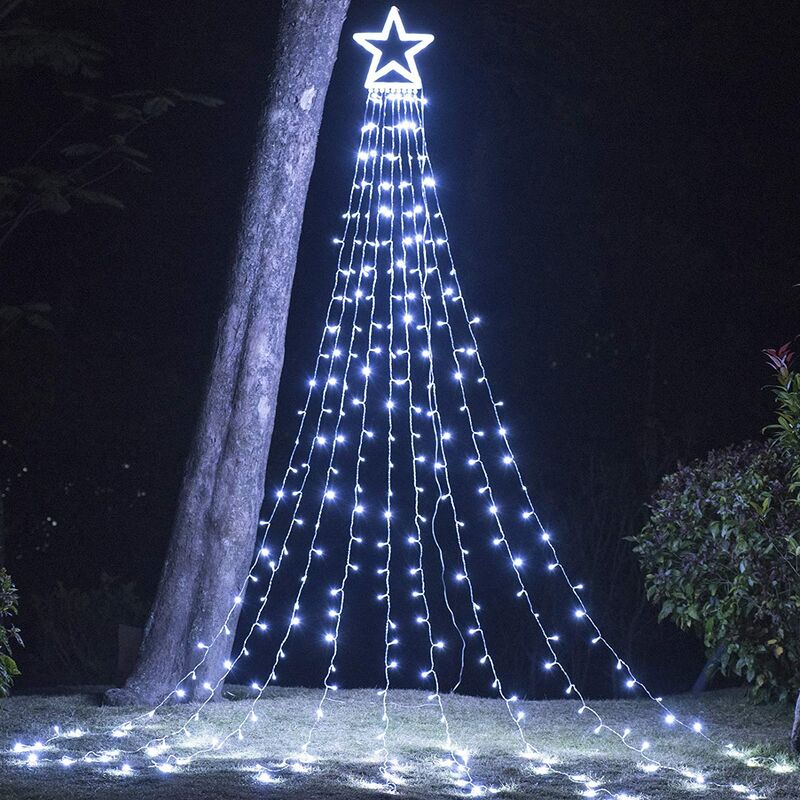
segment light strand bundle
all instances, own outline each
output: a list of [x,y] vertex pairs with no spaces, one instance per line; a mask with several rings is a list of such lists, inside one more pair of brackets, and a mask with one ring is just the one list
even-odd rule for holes
[[[155,708],[114,730],[123,738],[181,692],[184,682],[196,678],[210,649],[231,641],[230,620],[256,585],[278,509],[288,505],[291,518],[269,566],[269,579],[238,653],[227,661],[223,672],[205,683],[207,695],[177,728],[134,749],[85,753],[84,762],[117,763],[124,756],[144,754],[152,766],[166,773],[220,749],[258,723],[257,704],[276,677],[290,639],[302,625],[300,614],[316,558],[321,556],[325,512],[343,492],[344,479],[337,456],[347,440],[347,400],[357,407],[358,435],[342,577],[333,590],[325,644],[331,648],[320,699],[300,750],[260,773],[265,783],[278,771],[304,772],[317,759],[310,749],[322,725],[342,647],[340,637],[352,577],[358,566],[353,559],[354,547],[363,543],[358,521],[369,515],[361,473],[369,440],[368,411],[385,379],[386,446],[386,472],[383,537],[375,542],[384,557],[378,570],[383,617],[383,669],[376,755],[384,789],[395,792],[403,781],[399,761],[391,756],[389,695],[401,642],[391,600],[398,598],[398,526],[411,519],[417,564],[410,571],[423,612],[418,621],[426,636],[427,666],[419,673],[422,685],[434,685],[428,699],[439,715],[455,786],[477,796],[491,790],[474,779],[467,748],[455,740],[442,695],[440,669],[446,644],[436,638],[430,599],[431,550],[424,543],[431,539],[447,619],[461,641],[457,688],[463,680],[468,637],[480,648],[479,666],[490,670],[491,688],[503,702],[525,758],[537,761],[536,773],[575,784],[584,796],[630,797],[585,774],[560,770],[552,756],[536,747],[514,696],[507,692],[488,641],[456,493],[460,490],[451,474],[455,456],[446,418],[453,410],[440,402],[436,370],[444,370],[436,353],[435,328],[447,335],[445,358],[451,357],[461,403],[453,426],[465,422],[473,455],[469,462],[481,474],[477,493],[488,500],[488,512],[498,533],[495,541],[513,568],[516,598],[522,599],[551,657],[546,666],[562,674],[568,695],[577,698],[578,712],[594,718],[596,733],[608,732],[648,769],[663,769],[699,785],[743,794],[741,787],[708,780],[702,771],[657,760],[646,743],[632,745],[630,733],[608,724],[586,699],[556,651],[558,636],[545,626],[523,575],[520,556],[506,536],[507,519],[496,497],[480,430],[469,401],[466,356],[473,358],[492,410],[492,420],[528,505],[522,517],[538,525],[541,541],[552,557],[550,573],[564,580],[575,599],[574,617],[590,625],[594,639],[610,653],[632,689],[638,687],[656,704],[666,724],[686,728],[710,743],[700,724],[682,721],[638,679],[601,632],[585,606],[531,500],[488,381],[474,331],[478,318],[470,317],[458,279],[425,139],[423,98],[420,92],[377,91],[369,93],[337,263],[336,275],[325,326],[291,455],[248,575],[220,630],[202,649],[196,665]],[[313,505],[313,531],[288,615],[267,673],[254,684],[255,695],[225,734],[208,743],[195,739],[191,729],[231,673],[247,655],[250,638],[264,627],[273,585],[287,557],[290,540],[303,521],[299,514],[304,498]],[[457,550],[458,580],[465,585],[471,626],[466,633],[447,585],[453,576],[438,523],[441,509],[448,509],[454,521],[449,544]],[[405,411],[407,416],[412,502],[403,503],[395,472],[406,450],[397,444]],[[460,347],[449,308],[458,308],[470,337],[467,347]],[[430,519],[422,513],[420,497],[427,479],[437,491]],[[426,440],[416,419],[429,417],[432,459],[416,444]],[[307,482],[315,469],[325,470],[320,493],[307,498]],[[425,388],[424,401],[415,400],[414,367],[417,357]],[[378,293],[386,291],[389,315],[384,323],[376,317]],[[361,395],[351,392],[353,364],[362,364]],[[317,398],[320,408],[315,423],[308,429],[309,412]],[[442,274],[438,251],[446,253],[447,281]],[[308,448],[302,464],[295,461],[307,436]],[[374,336],[386,331],[385,354]],[[71,737],[58,731],[45,745]],[[22,748],[29,758],[41,751]],[[326,405],[339,391],[338,404]]]

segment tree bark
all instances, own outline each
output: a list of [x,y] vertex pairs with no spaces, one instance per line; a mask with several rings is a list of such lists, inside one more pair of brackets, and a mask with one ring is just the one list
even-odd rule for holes
[[[262,115],[225,302],[217,330],[214,353],[199,421],[185,471],[169,548],[136,665],[124,688],[107,692],[108,703],[158,702],[197,662],[201,655],[196,643],[210,641],[221,626],[246,575],[254,548],[284,351],[286,323],[304,209],[324,103],[349,0],[284,0],[277,40],[275,62]],[[186,682],[187,696],[209,696],[201,689],[204,680],[216,684],[231,650],[232,634],[210,651],[195,680]],[[238,610],[229,627],[234,631]]]
[[791,744],[792,750],[796,755],[800,755],[800,694],[799,692],[795,707],[793,725],[791,733]]

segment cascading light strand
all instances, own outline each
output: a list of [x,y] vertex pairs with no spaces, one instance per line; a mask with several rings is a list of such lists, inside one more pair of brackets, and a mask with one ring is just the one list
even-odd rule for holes
[[[239,660],[247,651],[247,643],[257,629],[268,602],[275,578],[281,567],[288,551],[287,546],[296,527],[302,523],[298,516],[306,483],[310,475],[314,456],[322,439],[321,434],[323,415],[328,392],[336,384],[332,382],[334,365],[334,360],[330,359],[326,379],[323,385],[320,400],[320,412],[306,457],[306,466],[300,485],[296,490],[291,520],[280,546],[277,559],[271,569],[265,592],[261,598],[255,621],[246,634],[238,655],[229,661],[224,673],[219,677],[200,707],[177,733],[187,733],[189,722],[195,721],[199,713],[210,700]],[[342,379],[342,404],[346,395],[346,382],[350,364],[353,358],[353,341],[357,332],[357,316],[364,273],[363,268],[359,272],[353,302],[354,311],[350,345]],[[353,242],[346,271],[348,276],[352,274],[358,238],[358,225],[353,235]],[[337,347],[340,335],[344,327],[346,303],[342,302],[342,311],[337,322],[333,347]],[[337,418],[337,424],[328,461],[328,481],[336,449],[338,428],[341,418]],[[374,159],[368,188],[362,187],[362,197],[367,196],[367,212],[371,202],[372,185],[374,181]],[[362,268],[367,245],[365,238],[361,246]],[[343,290],[346,294],[348,286],[346,282]],[[313,549],[309,549],[309,559],[313,554]],[[369,225],[369,218],[367,214],[364,218]],[[326,499],[323,491],[322,504]]]
[[[553,559],[551,572],[557,572],[562,576],[576,600],[580,618],[584,619],[594,631],[593,644],[601,644],[608,649],[618,669],[624,672],[628,688],[632,688],[630,682],[642,689],[645,694],[659,706],[668,725],[678,725],[711,741],[702,724],[696,721],[688,722],[680,718],[633,673],[632,669],[605,637],[586,607],[579,591],[580,584],[571,579],[558,555],[553,539],[541,521],[523,478],[522,473],[511,446],[507,430],[503,424],[498,410],[500,405],[495,399],[478,346],[477,338],[472,325],[467,325],[472,345],[471,349],[480,371],[478,382],[484,384],[498,430],[507,452],[505,463],[512,465],[528,508],[523,515],[525,519],[533,519],[541,534],[541,540],[551,552]],[[440,220],[443,233],[442,241],[450,266],[450,273],[455,289],[453,300],[459,304],[465,319],[469,321],[470,317],[459,281],[445,220],[442,213],[434,178],[429,186],[435,206],[435,217]],[[420,106],[418,110],[419,127],[421,139],[421,150],[427,160],[427,144],[424,127],[424,109]]]
[[[299,411],[300,423],[281,483],[278,489],[268,518],[262,521],[263,533],[255,549],[255,554],[248,572],[227,612],[224,622],[209,642],[198,646],[202,654],[191,670],[180,679],[171,692],[147,712],[127,722],[126,726],[149,717],[174,697],[182,698],[181,688],[184,683],[194,677],[204,664],[211,650],[224,633],[230,636],[230,623],[239,606],[237,599],[243,597],[263,558],[271,523],[285,493],[288,479],[297,471],[293,464],[307,418],[307,414],[318,378],[320,366],[324,359],[326,344],[331,329],[340,330],[345,306],[343,301],[337,322],[332,314],[338,298],[345,296],[352,272],[353,248],[351,244],[348,268],[342,268],[350,227],[354,219],[359,226],[364,194],[358,178],[360,171],[365,177],[368,165],[356,159],[349,196],[344,228],[338,247],[335,278],[327,310],[325,315],[326,321],[321,337],[312,377],[309,381],[303,408]],[[372,138],[372,133],[376,128],[376,107],[368,98],[365,106],[359,144],[359,153],[364,149],[365,137],[369,148]],[[324,403],[322,399],[317,423],[317,432],[321,423]],[[360,188],[358,203],[354,208],[355,192]],[[345,285],[340,288],[340,280]]]
[[[338,242],[337,267],[332,291],[326,314],[326,321],[315,362],[313,377],[309,382],[304,407],[300,413],[301,420],[288,463],[267,524],[263,525],[264,531],[249,570],[227,613],[225,620],[211,640],[200,647],[202,654],[192,669],[183,676],[169,693],[147,711],[116,726],[110,733],[116,738],[129,735],[138,723],[152,719],[157,711],[175,697],[178,701],[189,695],[181,686],[188,680],[192,680],[205,662],[212,647],[224,634],[231,635],[229,624],[234,612],[238,611],[242,598],[262,559],[271,520],[285,491],[288,479],[296,470],[292,465],[298,448],[321,365],[324,359],[326,343],[333,331],[335,336],[332,348],[336,348],[346,305],[344,300],[352,271],[354,251],[351,245],[347,269],[342,267],[348,235],[354,220],[358,228],[364,196],[364,180],[358,181],[359,172],[369,169],[360,160],[356,160],[342,237]],[[359,151],[363,151],[365,140],[370,145],[373,135],[378,129],[375,119],[380,110],[373,98],[368,98],[365,106],[364,123],[361,128]],[[198,711],[194,711],[181,727],[134,750],[115,749],[122,756],[139,754],[155,747],[161,749],[169,738],[187,733],[186,725],[198,717]],[[323,415],[325,388],[323,392],[314,440],[318,434]],[[341,299],[341,306],[336,324],[331,324],[334,308]],[[43,742],[46,747],[58,739],[60,735],[52,735]],[[76,760],[91,760],[96,754],[87,752]],[[218,687],[233,667],[226,667],[223,675],[214,688]],[[205,706],[214,694],[212,689],[200,708]],[[333,360],[329,358],[328,379],[333,367]],[[354,198],[359,189],[358,202],[354,207]],[[250,633],[260,626],[257,620]],[[351,239],[357,239],[357,231]],[[225,663],[234,664],[235,659]],[[370,205],[367,197],[367,211]],[[326,379],[324,387],[329,386]]]
[[[646,763],[684,777],[689,776],[697,784],[725,789],[732,788],[725,784],[714,783],[706,779],[702,771],[670,765],[653,757],[649,752],[651,743],[645,741],[639,746],[632,744],[628,733],[617,729],[605,722],[597,710],[588,703],[554,649],[552,642],[558,640],[545,629],[540,616],[533,607],[532,598],[520,574],[519,561],[512,551],[501,521],[499,508],[493,496],[488,474],[481,453],[479,432],[475,428],[467,399],[464,375],[447,308],[448,297],[452,297],[442,280],[435,248],[431,251],[434,264],[431,273],[437,276],[440,297],[444,316],[442,324],[450,336],[450,350],[454,359],[455,377],[459,386],[463,403],[461,407],[469,424],[470,436],[475,454],[473,461],[480,468],[483,480],[479,491],[485,490],[490,505],[489,510],[499,531],[499,540],[507,553],[519,587],[517,596],[524,599],[553,659],[547,665],[549,669],[556,668],[564,677],[568,692],[580,701],[579,713],[588,713],[596,719],[595,733],[606,731],[611,734],[626,748],[635,753]],[[420,162],[431,176],[429,180],[422,178],[423,194],[423,206],[427,224],[433,229],[426,188],[436,192],[429,157],[424,145],[419,149],[423,156]],[[422,118],[422,107],[417,106],[420,122],[416,131],[424,142],[424,126]],[[437,205],[436,218],[443,222],[441,211]],[[447,247],[446,231],[442,243]],[[449,273],[453,276],[455,267]]]
[[[223,737],[219,741],[213,749],[218,750],[228,741],[235,736],[239,736],[247,723],[255,717],[255,706],[269,686],[275,681],[277,665],[284,654],[284,648],[299,619],[295,612],[299,610],[302,597],[307,584],[307,580],[321,525],[322,514],[329,496],[330,484],[337,447],[340,442],[339,433],[341,422],[345,414],[344,407],[347,394],[347,379],[351,364],[354,359],[354,341],[359,328],[357,324],[357,312],[363,298],[363,294],[355,300],[355,313],[342,380],[342,390],[335,424],[331,439],[331,448],[326,473],[304,571],[299,581],[299,587],[294,597],[293,612],[276,652],[272,667],[267,677],[257,689],[247,712],[236,727]],[[367,271],[363,268],[359,271],[357,292],[361,290],[361,282]],[[193,760],[211,751],[208,747],[192,755]],[[378,269],[368,271],[373,277],[372,293],[374,293],[374,283],[377,278]],[[362,248],[366,249],[370,244],[365,238],[362,242]],[[296,761],[291,765],[296,768],[302,768],[302,763]],[[368,324],[372,328],[372,318]]]
[[[338,598],[338,608],[329,610],[329,614],[335,621],[331,641],[332,647],[331,655],[323,684],[323,693],[317,706],[313,723],[301,747],[301,752],[307,753],[317,727],[324,714],[324,707],[330,692],[339,688],[331,683],[331,679],[336,670],[336,660],[339,653],[339,638],[346,596],[346,590],[351,574],[358,570],[352,559],[353,546],[359,540],[355,533],[356,519],[366,513],[360,480],[362,463],[366,461],[363,455],[366,440],[367,426],[367,406],[373,368],[373,360],[377,355],[373,346],[374,324],[376,304],[376,283],[379,272],[377,262],[371,268],[373,283],[370,297],[371,307],[367,338],[365,367],[362,372],[364,379],[362,395],[359,402],[361,409],[360,431],[357,449],[353,490],[353,506],[350,513],[346,558],[342,578],[337,587],[332,594]],[[382,203],[382,197],[384,178],[384,159],[380,158],[378,185],[378,208]],[[369,218],[374,220],[374,240],[377,244],[380,240],[380,227],[382,216],[370,210]],[[384,153],[385,143],[385,108],[381,123],[380,153]],[[364,269],[363,258],[360,269]],[[366,239],[370,238],[368,233]]]
[[[388,694],[391,683],[391,671],[399,665],[390,650],[397,642],[394,632],[395,624],[392,618],[391,598],[392,526],[393,475],[394,465],[392,460],[393,442],[394,378],[393,363],[394,357],[394,325],[393,301],[395,269],[394,252],[394,213],[389,211],[388,260],[389,287],[388,296],[388,337],[387,360],[388,388],[386,406],[387,428],[387,485],[384,515],[385,519],[386,540],[379,544],[385,548],[386,555],[383,569],[384,581],[384,595],[379,597],[386,605],[384,628],[384,687],[381,693],[382,717],[382,729],[379,736],[382,765],[381,773],[389,791],[396,791],[396,778],[389,768],[389,755],[387,739],[390,724]],[[397,113],[397,101],[391,98],[392,116],[390,154],[394,157]],[[390,167],[390,210],[394,205],[394,171],[395,159],[392,157]]]
[[[465,749],[454,742],[450,723],[442,701],[440,681],[436,665],[436,653],[441,645],[434,638],[424,570],[423,519],[420,509],[420,494],[422,490],[419,484],[417,467],[418,457],[415,440],[418,435],[414,424],[415,413],[421,413],[423,409],[414,405],[414,397],[410,327],[412,322],[409,304],[410,289],[408,274],[420,274],[420,243],[415,235],[412,241],[414,250],[410,251],[405,226],[406,193],[412,184],[404,176],[403,140],[407,129],[404,125],[399,136],[399,201],[401,228],[400,236],[403,267],[401,271],[403,279],[403,302],[404,348],[406,363],[406,373],[409,437],[414,505],[414,525],[416,546],[418,555],[416,573],[419,577],[419,590],[424,612],[422,619],[428,637],[428,667],[422,675],[424,684],[426,677],[433,680],[433,692],[428,696],[436,701],[440,720],[446,736],[445,747],[450,755],[450,761],[455,770],[456,780],[458,788],[469,787],[472,793],[481,794],[484,788],[473,779]],[[404,121],[410,118],[409,105],[415,101],[404,98],[402,104]],[[464,644],[461,653],[461,669],[459,673],[459,683],[463,674]],[[411,252],[414,254],[414,268],[409,264]],[[413,171],[409,162],[409,178],[413,180]],[[413,188],[410,193],[413,208]]]
[[[246,646],[249,639],[259,627],[258,621],[262,616],[276,575],[280,569],[287,552],[287,544],[295,528],[301,521],[297,515],[306,482],[311,472],[311,466],[317,443],[321,440],[320,433],[327,394],[332,384],[331,379],[335,360],[330,359],[326,379],[323,384],[320,402],[320,413],[306,457],[306,466],[300,486],[297,490],[291,521],[281,544],[278,557],[272,568],[266,590],[261,599],[255,622],[248,631],[238,656],[227,663],[225,671],[215,684],[207,684],[207,696],[201,704],[179,728],[144,745],[141,750],[163,745],[168,739],[181,735],[189,735],[189,725],[198,720],[200,713],[213,698],[215,690],[219,687],[238,661],[247,651]],[[218,749],[234,735],[239,736],[247,719],[253,719],[254,713],[251,708],[241,725],[226,736],[219,739],[213,747],[202,749],[189,758],[190,762],[212,750]],[[364,273],[363,268],[359,273],[356,290],[353,301],[354,310],[353,327],[351,331],[351,339],[356,333],[356,319],[361,283]],[[339,337],[344,327],[344,311],[347,305],[343,301],[341,314],[335,327],[334,348],[338,345]],[[367,212],[371,203],[371,194],[374,175],[372,172],[366,186],[361,186],[362,196],[367,198]],[[348,265],[345,271],[347,276],[352,275],[356,249],[354,244],[350,249]],[[353,354],[352,341],[350,342],[343,381],[344,385]],[[368,242],[362,237],[361,243],[362,263]],[[329,468],[335,453],[335,441],[339,418],[329,461]],[[353,234],[353,241],[358,242],[358,226]],[[346,390],[343,384],[342,391],[342,403],[346,394]],[[268,681],[262,685],[262,691],[268,685]],[[347,292],[347,284],[342,291]],[[368,130],[377,130],[377,126]],[[368,214],[363,218],[368,221]]]
[[[404,112],[405,116],[401,129],[401,141],[405,143],[400,152],[401,164],[405,161],[408,173],[407,180],[402,181],[407,185],[406,189],[411,199],[410,208],[403,208],[402,221],[405,226],[405,219],[410,219],[413,233],[410,237],[403,233],[402,240],[404,248],[413,243],[418,270],[427,270],[427,260],[425,252],[425,236],[418,230],[416,209],[420,208],[417,202],[414,181],[414,167],[410,139],[414,105],[423,102],[421,95],[411,99],[405,98]],[[438,505],[434,509],[430,532],[438,556],[443,599],[452,627],[460,641],[459,656],[460,660],[457,680],[449,692],[457,691],[462,682],[465,668],[466,638],[457,620],[448,588],[447,572],[443,547],[438,536],[435,523]]]
[[[430,266],[427,257],[427,248],[422,248],[423,267],[420,271],[420,296],[423,302],[425,345],[427,355],[423,356],[428,364],[428,402],[430,419],[435,441],[435,462],[441,469],[434,468],[434,478],[438,488],[437,508],[442,502],[450,506],[454,522],[454,537],[459,550],[463,580],[469,593],[470,606],[475,624],[473,631],[481,643],[483,651],[481,663],[489,667],[492,678],[491,685],[503,702],[523,747],[522,758],[539,761],[538,774],[551,774],[574,784],[583,786],[585,791],[620,798],[625,796],[625,792],[617,794],[599,785],[597,781],[589,776],[577,775],[561,770],[555,766],[555,760],[531,743],[522,726],[523,715],[512,707],[516,699],[506,693],[489,648],[481,615],[481,608],[476,598],[468,560],[468,552],[463,543],[461,532],[462,523],[455,502],[453,488],[450,479],[447,453],[444,444],[447,440],[439,411],[435,373],[435,358],[432,334],[432,318],[430,305],[427,301],[427,282],[430,275],[438,271],[438,265]],[[428,226],[426,221],[423,231],[423,245],[427,240]],[[409,160],[413,163],[411,140],[408,141]],[[411,180],[412,192],[415,181]]]

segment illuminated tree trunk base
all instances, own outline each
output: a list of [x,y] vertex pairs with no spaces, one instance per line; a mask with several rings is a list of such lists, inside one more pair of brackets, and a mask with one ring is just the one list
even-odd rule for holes
[[800,755],[800,694],[798,694],[798,698],[795,707],[794,718],[791,736],[791,741],[792,749],[795,754]]
[[284,350],[286,324],[304,208],[326,93],[349,0],[284,0],[275,59],[259,130],[225,304],[218,326],[212,364],[200,417],[185,472],[168,552],[136,667],[123,689],[109,690],[106,701],[117,704],[159,701],[186,674],[194,671],[194,679],[187,682],[187,699],[199,693],[204,681],[220,674],[231,646],[216,647],[197,670],[198,644],[210,639],[227,622],[232,645],[239,609],[229,616],[230,605],[246,576],[254,546]]

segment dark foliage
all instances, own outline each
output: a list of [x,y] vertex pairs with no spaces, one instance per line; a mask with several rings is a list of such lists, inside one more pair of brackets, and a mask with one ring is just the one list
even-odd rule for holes
[[664,478],[651,504],[651,519],[633,541],[646,573],[648,598],[661,605],[660,619],[669,619],[701,636],[709,652],[721,648],[720,670],[745,677],[756,699],[788,699],[800,686],[800,468],[800,376],[790,371],[793,356],[787,344],[778,349],[765,352],[779,379],[775,392],[778,408],[777,423],[768,428],[775,434],[773,440],[718,450]]
[[637,553],[646,572],[648,598],[661,605],[660,619],[669,619],[701,636],[710,653],[722,644],[721,671],[742,676],[752,685],[755,698],[786,697],[800,684],[800,640],[796,637],[800,621],[800,538],[800,512],[786,480],[790,465],[781,448],[752,442],[744,445],[716,451],[666,477],[651,503],[651,519],[635,539]]
[[118,625],[142,626],[147,611],[137,594],[134,584],[119,582],[103,574],[100,587],[86,591],[68,587],[59,582],[49,593],[31,596],[29,621],[26,628],[29,647],[26,656],[27,669],[36,683],[45,684],[54,680],[61,684],[106,684],[114,682],[117,659]]
[[22,644],[19,631],[9,620],[16,615],[18,598],[16,589],[9,575],[4,569],[0,569],[0,697],[8,695],[10,687],[15,677],[19,676],[20,672],[12,655],[12,643]]

